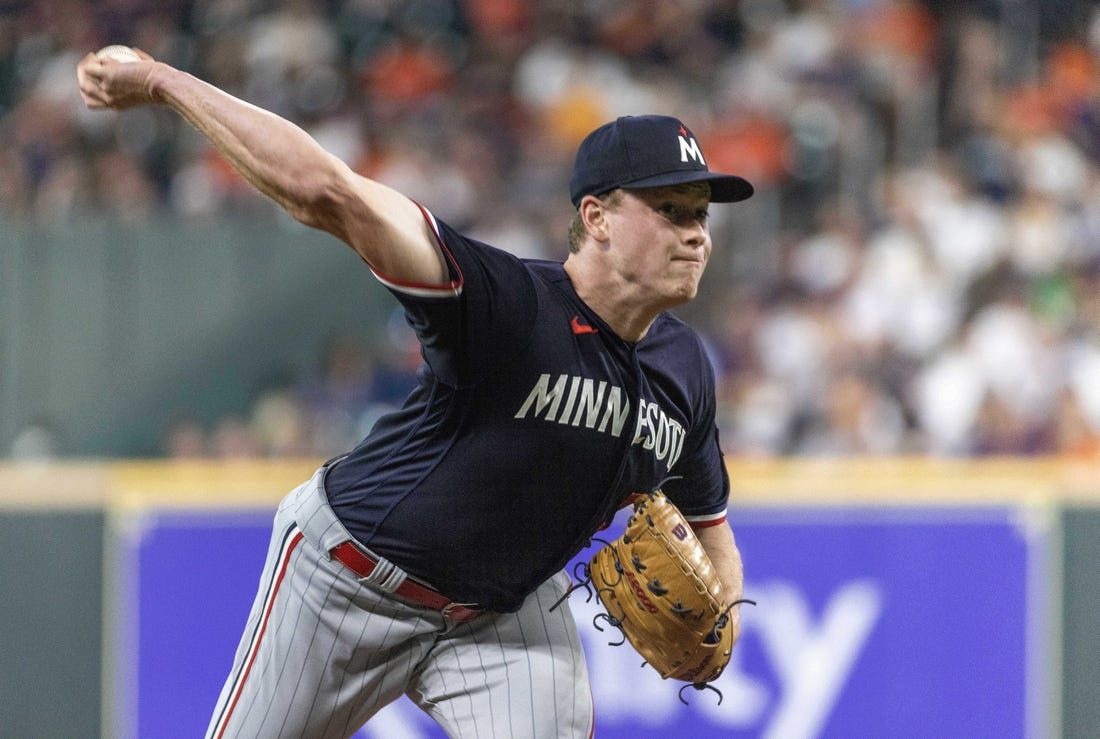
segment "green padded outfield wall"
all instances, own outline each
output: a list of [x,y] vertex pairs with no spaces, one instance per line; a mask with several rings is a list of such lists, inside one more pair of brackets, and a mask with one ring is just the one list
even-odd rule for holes
[[1064,564],[1063,681],[1063,736],[1067,739],[1100,737],[1100,507],[1069,507],[1063,513],[1065,551]]
[[0,511],[0,739],[93,739],[100,736],[102,695],[104,515],[99,511]]
[[58,435],[61,455],[83,457],[145,457],[160,453],[163,430],[176,418],[192,417],[209,424],[229,413],[247,413],[258,391],[317,372],[329,339],[349,333],[373,345],[385,344],[388,319],[399,304],[376,282],[360,258],[334,238],[280,219],[240,219],[203,224],[164,219],[139,226],[88,219],[34,226],[0,222],[0,458],[27,424],[48,424]]

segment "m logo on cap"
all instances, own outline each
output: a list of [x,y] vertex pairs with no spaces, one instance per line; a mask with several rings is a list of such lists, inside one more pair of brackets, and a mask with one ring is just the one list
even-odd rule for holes
[[679,140],[681,156],[681,162],[688,162],[689,158],[705,167],[706,163],[700,148],[695,138],[687,139],[687,130],[681,125]]
[[[636,189],[669,186],[704,181],[710,183],[710,202],[734,202],[746,199],[753,194],[753,185],[739,176],[709,171],[704,155],[694,134],[677,118],[659,115],[623,116],[598,128],[585,137],[578,148],[570,184],[570,201],[578,208],[586,195],[598,196],[618,188]],[[679,157],[670,139],[678,135]]]

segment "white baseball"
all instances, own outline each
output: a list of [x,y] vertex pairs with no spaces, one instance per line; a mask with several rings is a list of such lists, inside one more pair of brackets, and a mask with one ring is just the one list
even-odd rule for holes
[[101,59],[111,59],[118,62],[130,62],[141,61],[141,57],[130,46],[120,45],[108,45],[96,52],[96,56]]

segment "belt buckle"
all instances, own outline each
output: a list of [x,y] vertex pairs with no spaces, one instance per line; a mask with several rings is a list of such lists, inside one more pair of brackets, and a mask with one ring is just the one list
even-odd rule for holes
[[454,623],[465,623],[472,620],[483,613],[483,610],[476,607],[476,604],[451,602],[446,605],[441,611],[442,615]]

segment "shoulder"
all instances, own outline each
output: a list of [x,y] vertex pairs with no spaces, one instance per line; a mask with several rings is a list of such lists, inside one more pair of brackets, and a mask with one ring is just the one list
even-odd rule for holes
[[566,273],[562,262],[546,260],[529,259],[524,261],[527,267],[535,277],[548,284],[563,285],[569,285],[569,279]]
[[659,315],[651,327],[644,342],[647,349],[660,355],[663,360],[679,365],[689,365],[707,372],[713,372],[712,354],[703,336],[681,319],[668,312]]
[[452,294],[463,297],[465,302],[487,300],[493,303],[512,298],[531,301],[534,294],[533,286],[536,281],[527,260],[507,250],[505,245],[492,245],[467,235],[425,210],[426,215],[450,270],[453,285],[458,287]]

